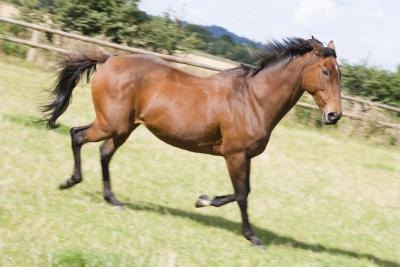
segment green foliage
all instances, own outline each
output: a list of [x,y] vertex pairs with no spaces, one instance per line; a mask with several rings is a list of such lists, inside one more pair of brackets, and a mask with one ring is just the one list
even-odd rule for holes
[[224,35],[218,38],[214,37],[208,30],[200,26],[192,24],[188,24],[184,27],[186,31],[197,34],[195,35],[200,41],[193,46],[193,48],[215,55],[225,57],[233,60],[251,64],[255,64],[255,60],[253,54],[257,49],[250,45],[243,45],[235,43],[230,36]]
[[234,47],[234,44],[225,40],[221,38],[214,41],[207,50],[207,52],[211,53],[211,54],[223,56],[224,55]]
[[199,41],[192,46],[194,48],[211,54],[228,58],[233,60],[251,64],[255,64],[255,60],[252,54],[253,54],[256,48],[248,45],[241,45],[234,42],[230,36],[226,35],[216,38],[209,32],[204,28],[200,26],[192,24],[188,24],[185,28],[186,31],[193,33],[195,33]]
[[[26,53],[28,49],[26,46],[21,45],[6,41],[0,40],[0,51],[7,55],[13,55],[21,58],[25,57]],[[24,36],[28,33],[27,32],[24,28],[13,26],[15,25],[7,24],[0,24],[0,35],[4,35],[2,34],[9,35],[20,36],[26,37]]]
[[214,41],[215,39],[210,32],[206,29],[200,26],[192,24],[189,24],[185,26],[186,31],[190,32],[195,33],[198,38],[204,42],[204,46],[200,47],[198,47],[196,48],[203,49],[207,49],[207,43],[210,43]]
[[0,41],[0,48],[3,52],[4,54],[9,55],[13,55],[21,58],[25,57],[27,51],[27,47],[22,45],[17,44],[5,41]]
[[354,95],[367,97],[373,101],[377,101],[400,107],[400,71],[392,72],[386,71],[375,67],[371,67],[364,65],[353,65],[345,64],[341,67],[342,75],[342,87],[345,92]]
[[[252,47],[236,44],[230,36],[214,37],[203,27],[187,23],[184,27],[177,21],[173,21],[168,15],[164,17],[149,17],[137,7],[139,0],[89,0],[85,1],[77,0],[12,0],[11,2],[19,6],[20,16],[24,21],[33,22],[45,22],[66,31],[76,31],[88,36],[99,35],[105,35],[113,42],[131,45],[139,40],[147,47],[156,51],[172,53],[177,50],[186,51],[192,49],[196,49],[231,59],[248,63],[254,63],[251,53]],[[51,36],[47,37],[51,42]]]
[[[313,126],[313,127],[322,128],[324,125],[323,121],[322,121],[320,112],[316,112],[315,110],[310,109],[297,106],[296,106],[294,110],[294,116],[297,123],[304,125]],[[332,128],[336,126],[331,126]]]
[[49,12],[52,12],[54,8],[55,2],[55,0],[15,0],[11,2],[18,6],[19,6],[19,13],[20,11],[19,17],[23,20],[29,22],[34,22],[36,23],[40,22],[44,22],[49,19]]
[[92,0],[86,1],[72,0],[72,1],[57,3],[57,7],[55,11],[57,20],[61,23],[62,30],[71,31],[78,31],[84,34],[89,36],[102,33],[109,16],[112,10],[112,8],[107,1],[100,1]]
[[229,36],[223,36],[217,39],[211,43],[206,51],[208,53],[228,58],[233,60],[251,64],[255,64],[255,60],[252,54],[254,53],[254,48],[244,45],[240,45],[236,44],[231,40]]
[[60,24],[62,29],[68,31],[77,31],[89,36],[103,34],[110,38],[112,42],[130,44],[138,29],[137,24],[145,19],[146,15],[137,9],[138,0],[90,0],[86,1],[74,0],[68,1],[56,0],[53,19]]
[[31,31],[26,28],[11,24],[1,23],[0,26],[0,34],[4,34],[12,36],[16,36],[18,37],[25,38],[30,37]]
[[68,1],[62,0],[14,0],[14,3],[19,6],[20,16],[24,21],[33,22],[51,22],[66,31],[76,31],[89,36],[103,34],[110,38],[112,42],[130,44],[137,31],[137,24],[145,20],[147,16],[137,8],[138,0],[89,0],[85,1],[75,0]]
[[200,47],[205,47],[206,45],[206,43],[201,39],[200,39],[196,33],[190,33],[186,34],[188,35],[183,41],[182,45],[185,49],[186,50],[194,49]]
[[141,25],[139,34],[141,41],[143,41],[146,46],[151,48],[156,51],[162,52],[165,51],[170,54],[177,50],[186,50],[192,46],[196,46],[200,42],[197,38],[195,34],[191,34],[187,32],[182,28],[178,22],[172,20],[167,16],[162,17],[155,17]]
[[252,55],[251,48],[241,45],[235,45],[228,54],[227,57],[233,60],[234,60],[247,63],[254,63],[254,58]]

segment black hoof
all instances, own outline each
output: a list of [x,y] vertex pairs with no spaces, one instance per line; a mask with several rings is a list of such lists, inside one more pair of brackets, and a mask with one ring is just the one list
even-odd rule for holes
[[211,202],[210,198],[205,194],[204,194],[200,196],[199,196],[195,204],[195,207],[198,208],[202,207],[209,206]]
[[113,196],[105,196],[104,199],[107,203],[108,202],[110,205],[120,207],[124,206],[124,203],[123,203],[118,200]]
[[253,246],[254,246],[261,249],[265,249],[265,247],[264,245],[261,241],[257,236],[252,236],[254,237],[249,238],[249,240]]
[[71,177],[62,182],[59,186],[60,191],[61,190],[64,190],[69,188],[81,182],[83,180],[81,179],[75,179],[74,175],[73,177],[72,175]]
[[250,231],[252,232],[245,232],[244,231],[243,236],[250,241],[252,245],[257,247],[260,248],[265,248],[263,244],[259,238],[254,234],[254,232]]

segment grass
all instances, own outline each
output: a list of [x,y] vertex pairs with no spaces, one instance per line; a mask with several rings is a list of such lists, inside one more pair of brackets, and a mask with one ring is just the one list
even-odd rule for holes
[[237,205],[233,204],[218,208],[194,209],[194,202],[197,196],[204,192],[214,195],[232,192],[223,158],[186,152],[164,144],[140,126],[115,156],[111,165],[112,179],[115,192],[121,200],[128,203],[123,210],[110,207],[102,199],[98,144],[89,144],[82,150],[84,182],[69,191],[57,191],[58,183],[70,175],[72,164],[68,128],[90,122],[93,114],[88,86],[80,86],[75,90],[73,104],[61,119],[62,127],[56,131],[47,131],[43,124],[33,123],[40,118],[38,107],[46,97],[44,88],[49,85],[54,71],[32,66],[12,58],[0,58],[0,118],[1,128],[0,149],[0,265],[5,266],[291,266],[400,266],[400,152],[393,147],[373,145],[355,136],[349,137],[332,128],[309,128],[284,121],[274,132],[267,150],[252,162],[252,192],[250,196],[249,211],[255,230],[267,246],[266,251],[253,248],[240,234],[240,217]]

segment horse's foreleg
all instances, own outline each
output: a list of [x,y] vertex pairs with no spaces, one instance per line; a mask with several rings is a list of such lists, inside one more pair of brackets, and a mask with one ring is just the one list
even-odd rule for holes
[[105,141],[103,143],[100,147],[100,154],[102,170],[103,186],[103,190],[104,200],[105,200],[112,205],[118,206],[122,206],[124,204],[117,200],[112,191],[109,170],[109,164],[113,155],[120,145],[121,145],[125,142],[130,135],[131,131],[124,134],[116,136]]
[[[235,184],[236,179],[233,178],[231,174],[230,174],[233,185],[235,189],[235,194],[231,194],[219,196],[215,196],[215,197],[211,199],[208,195],[204,194],[198,197],[197,202],[196,200],[195,207],[198,208],[208,206],[210,206],[219,207],[232,202],[237,201],[237,194]],[[248,172],[250,167],[246,165],[246,166],[239,167],[242,168],[244,173],[240,175],[250,175],[245,173]],[[248,183],[249,178],[247,176],[247,181],[246,188],[248,188],[247,193],[248,194],[250,189],[249,182]],[[246,164],[250,164],[250,159],[246,160]],[[228,160],[229,159],[226,159],[227,165],[228,163],[228,169],[230,164]]]
[[90,124],[88,125],[78,127],[74,127],[70,129],[72,152],[73,150],[74,165],[73,174],[69,178],[62,182],[59,186],[60,189],[67,189],[81,182],[83,178],[81,172],[81,149],[82,145],[88,142],[100,141],[108,137],[110,135],[105,132],[101,130],[94,125]]
[[235,194],[214,197],[213,199],[209,199],[208,196],[204,195],[200,196],[196,203],[196,207],[210,206],[214,206],[218,207],[237,200],[241,213],[242,221],[242,232],[246,239],[248,239],[252,244],[257,245],[261,245],[261,242],[252,229],[248,219],[247,206],[247,199],[250,192],[250,184],[249,180],[250,176],[250,158],[249,160],[243,152],[238,154],[230,155],[225,157],[231,180],[234,188]]
[[206,194],[202,194],[204,195],[199,196],[195,204],[195,207],[198,208],[202,207],[209,206],[219,207],[234,201],[236,201],[236,195],[234,194],[225,195],[221,196],[215,196],[215,197],[211,199]]
[[261,245],[261,241],[255,234],[250,225],[248,217],[247,208],[247,203],[248,195],[250,192],[250,159],[246,157],[245,153],[239,153],[241,154],[236,154],[225,157],[228,169],[232,182],[235,192],[236,200],[239,206],[241,212],[242,222],[242,233],[246,239],[247,239],[254,245]]

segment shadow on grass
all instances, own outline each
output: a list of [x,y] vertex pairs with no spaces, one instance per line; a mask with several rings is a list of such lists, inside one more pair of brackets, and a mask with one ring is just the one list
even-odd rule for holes
[[[306,250],[319,253],[328,253],[333,255],[344,256],[360,259],[367,259],[380,266],[396,267],[400,267],[399,263],[393,261],[382,259],[371,254],[365,253],[361,253],[343,249],[325,246],[320,244],[310,243],[297,240],[289,236],[281,235],[265,229],[255,226],[252,227],[258,235],[263,241],[265,245],[280,245],[289,246],[294,248]],[[241,224],[217,216],[205,215],[193,212],[186,211],[157,204],[143,202],[141,203],[126,203],[125,207],[132,210],[156,213],[163,215],[170,215],[192,220],[198,223],[213,227],[224,229],[240,235]]]
[[[14,114],[7,114],[3,115],[4,119],[16,124],[36,129],[42,130],[46,130],[47,128],[46,122],[41,118],[33,116],[28,115]],[[69,135],[69,129],[70,127],[66,125],[60,124],[59,128],[54,129],[54,132],[65,135]]]

